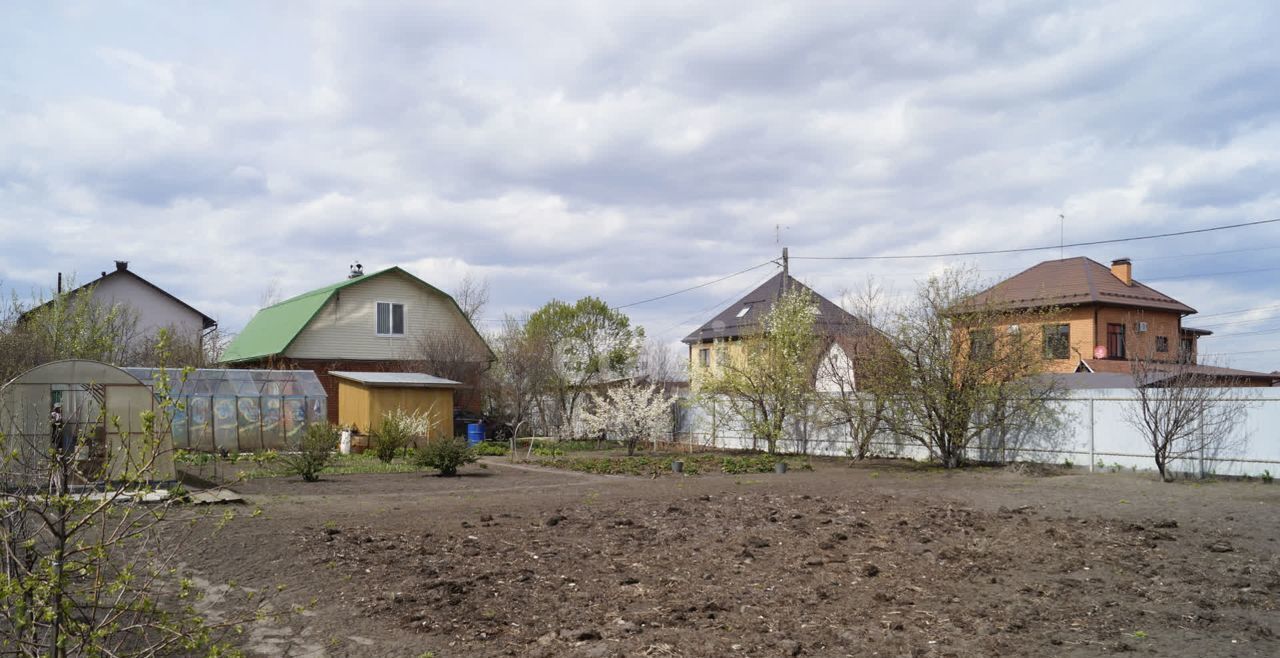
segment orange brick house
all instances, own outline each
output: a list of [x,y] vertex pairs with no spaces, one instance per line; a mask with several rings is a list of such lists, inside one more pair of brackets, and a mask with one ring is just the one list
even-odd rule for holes
[[[1108,267],[1089,258],[1078,257],[1040,263],[980,293],[973,300],[980,304],[993,304],[1014,309],[1059,309],[1035,329],[1042,342],[1047,371],[1064,373],[1077,372],[1130,373],[1131,359],[1142,358],[1155,362],[1197,364],[1200,339],[1213,332],[1184,326],[1183,319],[1195,313],[1195,309],[1134,279],[1130,259],[1117,259]],[[1208,366],[1197,366],[1208,374],[1234,380],[1243,385],[1271,386],[1275,375]],[[1018,327],[1022,332],[1032,328]]]

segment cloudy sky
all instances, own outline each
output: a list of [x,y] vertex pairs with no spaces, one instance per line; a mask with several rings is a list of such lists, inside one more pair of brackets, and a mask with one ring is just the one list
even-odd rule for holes
[[[340,279],[353,259],[372,269],[397,264],[448,290],[467,272],[489,279],[493,299],[485,320],[588,294],[621,305],[694,285],[776,258],[782,243],[797,257],[935,253],[1058,244],[1061,213],[1066,242],[1109,239],[1280,217],[1280,6],[1273,2],[926,3],[648,2],[516,3],[5,3],[0,9],[0,288],[26,296],[53,285],[60,270],[88,281],[116,259],[237,331],[274,284],[285,297]],[[1065,250],[1099,260],[1133,257],[1136,277],[1200,310],[1187,324],[1216,330],[1201,348],[1241,368],[1280,369],[1280,223],[1180,238]],[[963,263],[994,280],[1059,254],[1054,250],[1014,255],[884,261],[794,260],[792,272],[832,298],[874,275],[903,292],[920,276]],[[773,272],[770,265],[693,292],[626,310],[652,334],[674,341]]]

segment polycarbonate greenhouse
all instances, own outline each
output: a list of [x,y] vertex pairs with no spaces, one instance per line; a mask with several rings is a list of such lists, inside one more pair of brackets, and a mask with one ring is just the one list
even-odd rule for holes
[[108,364],[86,360],[62,360],[36,366],[0,387],[0,485],[8,486],[42,482],[47,486],[53,464],[50,455],[55,452],[72,455],[75,475],[82,481],[111,480],[137,476],[150,481],[166,481],[174,479],[172,448],[167,435],[147,435],[142,415],[156,409],[153,393],[133,375]]
[[[198,451],[252,452],[269,449],[283,450],[297,443],[309,422],[327,422],[327,396],[314,371],[300,370],[197,369],[184,374],[179,370],[166,370],[169,397],[181,404],[172,417],[172,435],[175,448]],[[155,390],[161,370],[149,368],[122,368]]]

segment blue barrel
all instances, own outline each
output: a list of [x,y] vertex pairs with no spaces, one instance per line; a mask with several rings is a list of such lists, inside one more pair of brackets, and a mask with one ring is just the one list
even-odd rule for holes
[[483,424],[477,423],[467,424],[467,437],[469,446],[474,446],[482,442],[485,438],[485,434]]

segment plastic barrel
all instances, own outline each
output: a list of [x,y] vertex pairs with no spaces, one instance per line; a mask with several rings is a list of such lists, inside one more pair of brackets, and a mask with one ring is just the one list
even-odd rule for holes
[[467,424],[467,433],[468,445],[473,446],[482,442],[485,438],[483,425],[478,423]]

